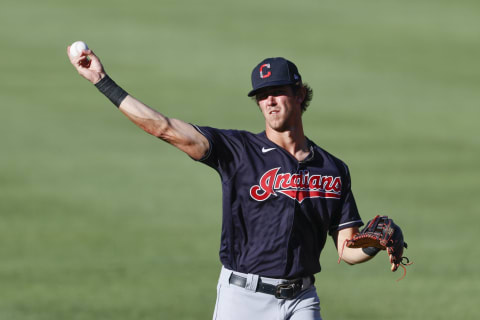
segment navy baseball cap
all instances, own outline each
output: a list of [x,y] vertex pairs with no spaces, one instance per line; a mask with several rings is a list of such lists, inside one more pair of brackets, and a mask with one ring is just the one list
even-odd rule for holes
[[289,85],[301,83],[301,77],[294,63],[281,57],[277,57],[275,58],[268,58],[259,63],[253,70],[251,75],[252,89],[248,94],[249,98],[253,96],[261,89],[266,87],[284,85]]

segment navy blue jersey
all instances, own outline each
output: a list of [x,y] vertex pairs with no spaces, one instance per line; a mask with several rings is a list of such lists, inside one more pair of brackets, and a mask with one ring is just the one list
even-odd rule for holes
[[363,225],[351,190],[349,170],[344,163],[309,140],[310,154],[305,160],[300,162],[285,150],[269,140],[264,132],[257,134],[244,131],[224,130],[207,127],[196,127],[209,141],[210,149],[200,161],[215,169],[221,176],[223,199],[223,215],[220,254],[220,260],[226,268],[241,272],[276,278],[293,278],[315,274],[321,270],[319,258],[328,234],[340,229]]

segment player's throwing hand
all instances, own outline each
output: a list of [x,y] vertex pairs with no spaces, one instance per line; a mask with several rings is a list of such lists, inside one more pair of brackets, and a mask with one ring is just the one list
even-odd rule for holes
[[92,50],[88,49],[87,50],[83,50],[81,54],[77,56],[72,56],[70,49],[70,45],[67,48],[67,54],[71,63],[76,69],[80,75],[89,81],[95,84],[101,80],[105,75],[105,71],[98,57],[94,54]]

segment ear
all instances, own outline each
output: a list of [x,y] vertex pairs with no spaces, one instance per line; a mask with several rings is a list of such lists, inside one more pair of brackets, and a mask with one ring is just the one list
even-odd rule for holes
[[306,89],[302,86],[300,90],[297,91],[296,99],[298,103],[302,104],[306,96]]

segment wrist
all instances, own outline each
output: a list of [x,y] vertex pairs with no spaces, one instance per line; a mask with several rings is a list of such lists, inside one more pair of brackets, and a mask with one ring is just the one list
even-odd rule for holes
[[95,85],[100,81],[106,76],[106,73],[101,73],[97,76],[99,77],[91,82]]
[[103,94],[118,108],[123,100],[128,96],[128,93],[115,83],[108,75],[104,74],[102,78],[98,82],[94,83],[98,90]]
[[376,255],[380,250],[381,252],[381,249],[374,247],[364,247],[366,248],[362,248],[362,251],[366,254],[372,257]]

